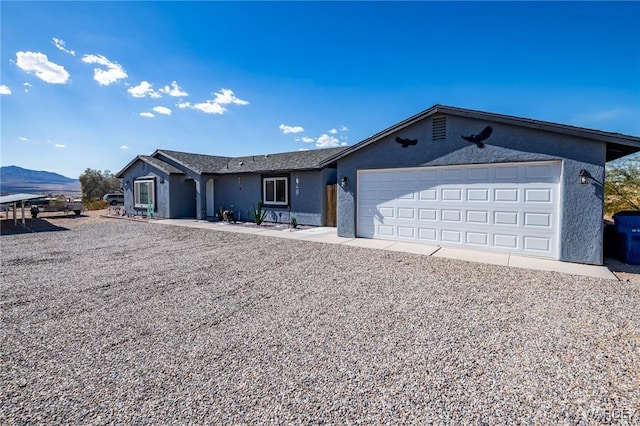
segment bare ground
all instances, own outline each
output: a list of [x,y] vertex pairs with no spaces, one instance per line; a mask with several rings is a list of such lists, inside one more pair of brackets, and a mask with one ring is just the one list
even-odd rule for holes
[[43,219],[50,227],[42,231],[0,235],[1,285],[0,424],[61,423],[105,424],[290,423],[591,424],[640,421],[640,286],[630,282],[620,282],[342,246],[101,218],[93,214],[79,217],[55,217]]

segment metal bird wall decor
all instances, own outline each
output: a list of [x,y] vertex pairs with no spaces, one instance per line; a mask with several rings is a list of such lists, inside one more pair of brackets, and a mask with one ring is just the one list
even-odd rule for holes
[[486,126],[479,134],[475,135],[473,134],[469,136],[460,136],[465,140],[471,143],[475,143],[479,149],[484,147],[483,141],[489,138],[492,132],[492,126]]
[[403,146],[402,147],[402,148],[406,148],[411,145],[417,145],[418,140],[416,139],[404,139],[396,136],[395,141]]

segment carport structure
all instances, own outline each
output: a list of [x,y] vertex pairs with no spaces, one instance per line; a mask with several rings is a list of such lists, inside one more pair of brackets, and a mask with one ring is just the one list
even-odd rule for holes
[[25,209],[25,202],[32,200],[44,198],[47,196],[43,195],[23,193],[19,193],[21,194],[16,194],[4,196],[0,196],[0,205],[8,204],[12,205],[14,225],[17,225],[17,221],[16,208],[19,203],[21,207],[22,219],[22,226],[26,228]]

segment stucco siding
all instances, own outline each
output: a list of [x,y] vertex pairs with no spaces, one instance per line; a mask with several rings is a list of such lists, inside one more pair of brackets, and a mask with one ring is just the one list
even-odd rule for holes
[[168,186],[170,193],[170,218],[191,218],[196,217],[196,200],[195,181],[182,175],[173,175],[170,180],[166,180],[158,186]]
[[[338,236],[356,237],[357,205],[357,171],[367,169],[516,162],[562,160],[560,230],[560,260],[585,263],[602,264],[602,222],[604,166],[606,151],[605,143],[543,131],[455,116],[447,116],[446,139],[432,140],[432,117],[389,135],[338,160],[337,178],[347,177],[347,185],[338,189]],[[462,135],[478,134],[487,125],[491,125],[494,130],[482,149],[462,139]],[[395,141],[396,137],[418,140],[417,145],[404,148]],[[579,172],[582,168],[587,170],[592,178],[586,186],[579,183]]]
[[161,171],[142,161],[138,161],[130,167],[124,175],[123,179],[124,185],[124,206],[126,215],[135,215],[143,213],[147,213],[146,209],[135,208],[134,203],[134,181],[141,177],[155,177],[155,195],[154,216],[162,218],[170,217],[169,190],[169,185],[160,184],[160,180],[168,181],[169,175]]
[[[276,174],[272,176],[281,176],[289,178],[288,185],[289,192],[288,196],[289,206],[265,206],[264,210],[268,212],[265,220],[271,222],[290,223],[291,217],[296,217],[299,224],[320,226],[326,223],[325,215],[326,205],[325,184],[335,179],[335,170],[326,171],[305,171]],[[249,221],[253,220],[252,211],[262,199],[262,177],[272,175],[252,174],[218,175],[214,177],[216,213],[223,205],[223,209],[232,210],[238,220]]]

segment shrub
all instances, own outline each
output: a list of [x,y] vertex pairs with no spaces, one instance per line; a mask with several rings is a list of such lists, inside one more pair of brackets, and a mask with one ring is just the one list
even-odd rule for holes
[[292,217],[291,220],[291,226],[295,229],[297,228],[298,224],[297,218],[296,217]]
[[633,157],[626,157],[612,162],[607,165],[605,181],[605,214],[611,215],[619,211],[626,210],[640,210],[640,155]]
[[258,226],[262,224],[264,221],[267,214],[267,210],[262,210],[263,204],[262,206],[262,201],[258,201],[257,206],[257,207],[253,209],[252,214],[254,221]]
[[86,210],[100,210],[105,209],[109,207],[109,205],[106,201],[102,199],[97,199],[99,200],[94,200],[87,202],[83,204]]

